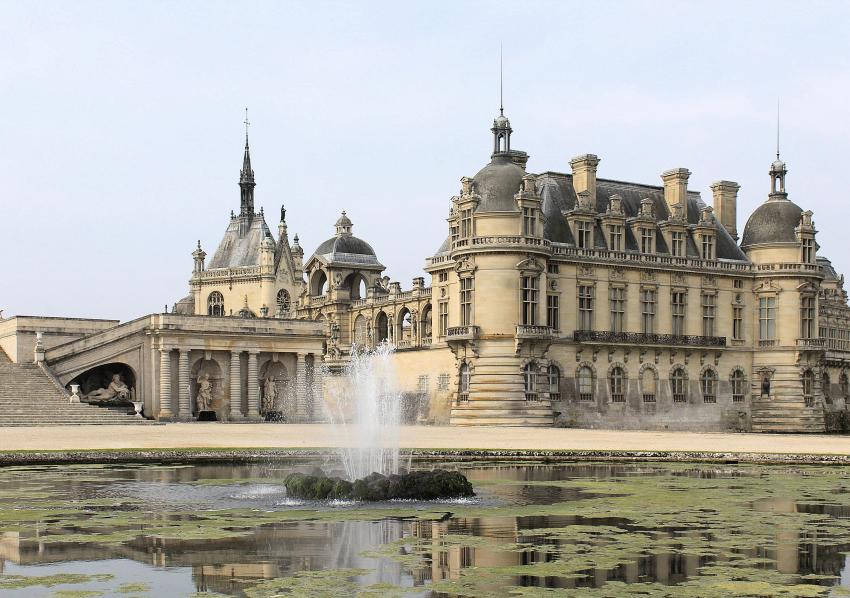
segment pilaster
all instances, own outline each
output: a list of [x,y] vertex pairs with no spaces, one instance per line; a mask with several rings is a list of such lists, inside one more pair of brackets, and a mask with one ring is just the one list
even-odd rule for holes
[[166,346],[160,347],[160,382],[159,387],[160,401],[159,419],[171,419],[173,416],[171,400],[172,393],[171,374],[171,348]]
[[259,394],[258,371],[258,352],[254,351],[249,351],[248,358],[248,388],[247,386],[248,398],[247,411],[246,418],[256,420],[260,418],[259,411]]
[[187,421],[191,419],[192,415],[192,409],[190,403],[190,388],[189,365],[189,350],[178,349],[178,419],[182,421]]

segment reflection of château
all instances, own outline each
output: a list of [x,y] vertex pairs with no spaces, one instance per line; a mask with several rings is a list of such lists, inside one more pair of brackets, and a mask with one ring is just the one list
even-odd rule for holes
[[459,194],[451,199],[446,240],[424,265],[432,284],[417,276],[409,291],[389,279],[370,244],[354,236],[352,221],[343,211],[333,235],[305,259],[297,235],[290,244],[285,210],[281,209],[276,238],[254,205],[254,175],[246,136],[240,180],[240,212],[233,215],[211,261],[198,243],[188,294],[173,310],[117,326],[115,322],[15,318],[0,322],[0,342],[13,359],[28,359],[35,330],[43,331],[47,363],[62,384],[77,382],[92,388],[119,366],[144,401],[146,416],[187,419],[195,414],[198,379],[206,374],[214,385],[213,408],[220,419],[261,418],[266,384],[281,398],[276,408],[290,421],[320,418],[319,363],[334,371],[345,364],[353,346],[372,347],[387,340],[397,348],[395,358],[405,391],[423,398],[429,409],[419,417],[439,423],[816,432],[848,428],[850,315],[842,279],[820,253],[812,213],[793,204],[786,191],[786,164],[778,158],[771,164],[769,198],[749,217],[738,242],[737,183],[722,180],[711,185],[713,207],[687,186],[690,172],[682,167],[662,173],[662,187],[596,177],[600,158],[588,153],[570,160],[571,173],[527,172],[528,154],[511,148],[512,125],[502,113],[494,121],[492,159],[473,177],[463,177]]

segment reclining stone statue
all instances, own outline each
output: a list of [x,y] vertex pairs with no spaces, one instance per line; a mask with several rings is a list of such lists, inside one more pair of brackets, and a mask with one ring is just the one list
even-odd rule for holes
[[92,401],[109,401],[117,399],[128,399],[130,395],[130,390],[122,380],[120,374],[113,374],[112,379],[108,387],[97,389],[88,393],[85,397],[86,400]]

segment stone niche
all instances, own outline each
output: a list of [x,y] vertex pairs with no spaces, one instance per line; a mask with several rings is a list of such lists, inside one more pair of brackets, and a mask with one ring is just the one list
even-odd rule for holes
[[221,367],[215,357],[209,357],[197,361],[192,368],[191,373],[190,398],[192,415],[197,416],[201,408],[199,404],[199,396],[209,394],[208,409],[216,412],[216,416],[219,421],[225,421],[229,415],[229,405],[225,398],[224,386],[225,382]]

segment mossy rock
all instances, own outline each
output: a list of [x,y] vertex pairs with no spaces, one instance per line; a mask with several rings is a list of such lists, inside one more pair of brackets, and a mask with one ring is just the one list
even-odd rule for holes
[[428,500],[475,496],[472,485],[463,474],[456,471],[439,470],[420,471],[404,474],[387,476],[377,473],[373,473],[352,483],[340,478],[298,473],[291,474],[283,480],[289,497],[309,500],[350,499],[364,501],[380,501],[397,499]]

